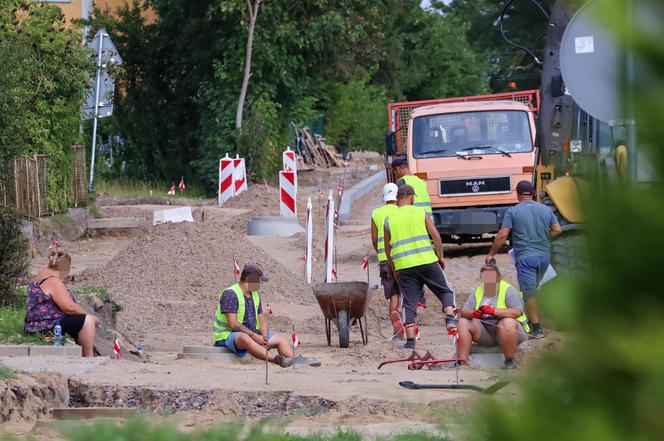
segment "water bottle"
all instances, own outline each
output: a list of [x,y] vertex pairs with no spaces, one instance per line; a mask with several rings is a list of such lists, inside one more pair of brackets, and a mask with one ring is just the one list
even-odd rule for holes
[[62,329],[60,324],[59,322],[55,324],[54,331],[54,347],[58,347],[62,346]]

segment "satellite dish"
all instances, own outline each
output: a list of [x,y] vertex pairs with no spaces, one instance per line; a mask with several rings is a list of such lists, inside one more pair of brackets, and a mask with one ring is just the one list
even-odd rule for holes
[[591,116],[606,122],[627,118],[621,104],[620,83],[624,70],[624,64],[622,55],[618,48],[614,37],[609,31],[615,27],[603,18],[607,15],[597,8],[599,2],[589,2],[581,7],[569,22],[562,39],[560,49],[560,64],[561,72],[566,88],[577,104]]

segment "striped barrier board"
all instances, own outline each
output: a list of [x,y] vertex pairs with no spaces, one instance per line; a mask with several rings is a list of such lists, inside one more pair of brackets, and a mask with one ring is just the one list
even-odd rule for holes
[[218,201],[219,205],[222,205],[234,196],[234,185],[233,181],[234,175],[234,160],[227,155],[224,158],[220,159],[219,166],[219,178]]
[[244,158],[240,158],[236,154],[236,158],[233,160],[234,166],[233,180],[234,182],[234,195],[236,196],[248,189],[247,188],[246,171]]
[[297,213],[297,206],[296,199],[297,195],[296,176],[296,172],[292,171],[279,171],[280,197],[280,214],[284,217],[296,217]]
[[287,150],[283,152],[282,160],[283,162],[283,170],[289,171],[288,170],[296,172],[297,170],[296,161],[296,157],[295,152],[290,149],[290,147],[287,147]]

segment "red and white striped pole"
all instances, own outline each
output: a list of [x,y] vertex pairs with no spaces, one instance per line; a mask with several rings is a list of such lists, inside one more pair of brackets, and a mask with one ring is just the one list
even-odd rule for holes
[[335,229],[334,220],[334,202],[332,189],[329,192],[327,209],[326,214],[326,228],[325,251],[324,255],[325,257],[325,283],[332,283],[336,278],[336,269],[334,265],[335,260],[334,257],[334,233]]
[[218,202],[220,206],[222,205],[234,196],[234,185],[233,181],[234,173],[234,160],[227,155],[219,161],[219,179]]
[[296,172],[292,171],[279,171],[280,197],[280,214],[284,217],[297,217],[297,205],[296,201],[297,195],[296,176]]
[[290,147],[287,147],[287,150],[283,152],[282,160],[283,162],[283,170],[289,170],[297,172],[296,157],[295,152],[290,149]]
[[233,159],[234,167],[233,178],[234,192],[234,196],[238,195],[247,189],[246,171],[244,158],[240,158],[237,154],[235,159]]

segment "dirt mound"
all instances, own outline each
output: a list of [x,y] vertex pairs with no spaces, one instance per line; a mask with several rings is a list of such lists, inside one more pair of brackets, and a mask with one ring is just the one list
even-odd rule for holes
[[236,197],[225,203],[223,207],[232,208],[247,208],[251,209],[251,217],[262,216],[279,216],[279,189],[265,184],[252,184],[248,189]]
[[262,294],[265,302],[300,303],[303,298],[311,298],[309,287],[296,276],[245,239],[246,217],[233,217],[225,214],[223,210],[212,208],[208,210],[204,222],[159,225],[150,232],[139,237],[111,261],[97,270],[83,274],[77,278],[77,284],[105,287],[111,292],[113,299],[124,307],[118,315],[119,331],[131,338],[135,344],[145,343],[146,333],[166,328],[174,329],[210,331],[213,317],[220,290],[234,284],[233,259],[237,258],[241,265],[245,262],[259,262],[271,280],[263,287]]
[[32,375],[22,375],[18,378],[0,381],[0,423],[11,421],[31,421],[48,414],[52,407],[66,407],[69,402],[69,394],[66,379],[58,375],[50,374],[34,374]]

